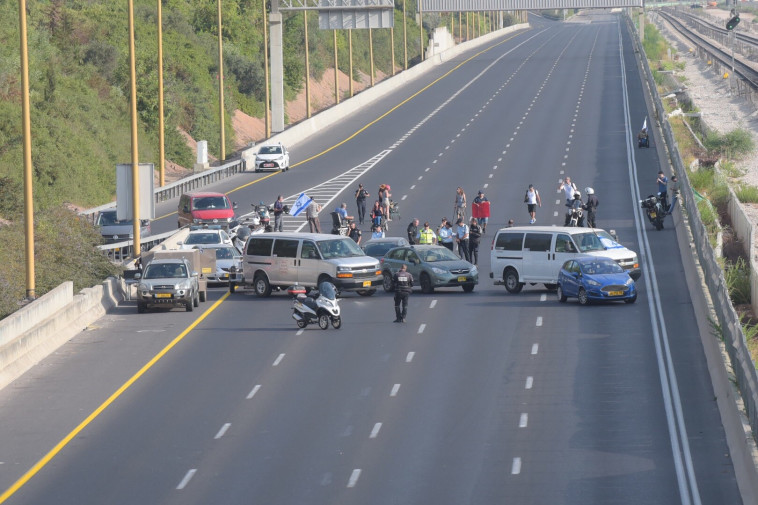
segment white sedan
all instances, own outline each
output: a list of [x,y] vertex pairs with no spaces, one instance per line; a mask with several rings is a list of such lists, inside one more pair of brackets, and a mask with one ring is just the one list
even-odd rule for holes
[[289,169],[289,154],[286,148],[280,143],[261,145],[254,161],[255,172],[270,170],[275,171],[284,171]]
[[223,245],[227,245],[232,246],[232,242],[229,236],[224,230],[218,229],[201,229],[190,231],[184,241],[178,243],[180,249],[206,248]]

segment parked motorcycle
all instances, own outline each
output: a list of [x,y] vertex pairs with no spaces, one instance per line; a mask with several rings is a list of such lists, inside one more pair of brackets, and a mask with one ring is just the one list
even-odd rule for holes
[[334,329],[339,329],[341,325],[340,310],[336,287],[331,282],[323,282],[319,284],[318,289],[314,289],[307,293],[304,287],[297,285],[288,288],[288,293],[293,297],[292,316],[299,328],[304,328],[309,324],[317,323],[322,330],[328,329],[330,321]]
[[654,226],[656,230],[661,230],[663,227],[663,222],[666,212],[663,207],[659,198],[655,195],[650,195],[645,199],[640,201],[640,205],[645,211],[649,221]]
[[266,232],[274,231],[270,221],[270,216],[274,209],[267,206],[264,202],[260,202],[260,204],[256,205],[253,204],[255,211],[258,215],[260,219],[260,225],[264,228]]

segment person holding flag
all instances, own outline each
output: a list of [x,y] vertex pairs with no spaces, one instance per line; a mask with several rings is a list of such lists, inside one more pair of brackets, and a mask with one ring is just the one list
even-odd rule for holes
[[637,137],[638,139],[638,147],[640,148],[644,147],[649,148],[649,139],[647,129],[647,118],[645,117],[642,128]]
[[312,201],[313,200],[304,193],[301,193],[291,208],[289,214],[294,217],[298,216],[299,214],[309,206]]

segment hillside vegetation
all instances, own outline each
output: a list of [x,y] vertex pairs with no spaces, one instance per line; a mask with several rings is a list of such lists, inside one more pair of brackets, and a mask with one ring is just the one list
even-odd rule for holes
[[[67,202],[86,207],[111,201],[115,192],[114,165],[130,161],[129,80],[126,2],[106,2],[90,0],[28,0],[28,19],[35,204],[41,208]],[[163,0],[166,159],[190,168],[195,159],[180,130],[197,139],[208,140],[211,155],[219,153],[218,104],[217,22],[216,0]],[[262,0],[223,0],[223,22],[227,153],[232,152],[234,141],[231,117],[236,108],[254,117],[263,117],[264,83]],[[18,7],[16,2],[0,2],[0,72],[0,177],[22,180],[22,149]],[[158,162],[157,9],[155,0],[135,0],[138,111],[140,120],[140,162]],[[303,12],[284,12],[284,42],[285,98],[292,99],[303,86],[305,77]],[[332,31],[318,30],[318,16],[312,12],[309,16],[310,73],[317,80],[333,64]],[[367,30],[353,30],[353,74],[370,72]],[[386,74],[392,72],[388,30],[374,30],[375,68]],[[418,26],[414,22],[415,0],[408,0],[409,60],[419,60]],[[402,10],[396,9],[395,57],[397,66],[402,66]],[[337,32],[340,70],[348,72],[347,31]]]

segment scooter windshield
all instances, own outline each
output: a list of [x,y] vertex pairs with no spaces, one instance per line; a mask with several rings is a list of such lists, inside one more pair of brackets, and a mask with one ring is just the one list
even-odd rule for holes
[[330,300],[336,300],[336,290],[335,286],[331,283],[327,282],[322,282],[318,287],[320,295]]

